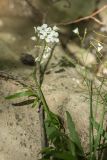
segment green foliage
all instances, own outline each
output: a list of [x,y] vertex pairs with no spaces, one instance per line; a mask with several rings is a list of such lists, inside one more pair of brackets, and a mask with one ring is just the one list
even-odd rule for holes
[[[54,116],[52,112],[52,117],[47,117],[46,121],[45,122],[46,130],[48,138],[50,143],[50,147],[43,149],[42,152],[43,153],[45,158],[52,158],[56,160],[78,160],[81,156],[81,158],[84,157],[84,154],[79,137],[77,131],[76,133],[74,122],[73,122],[71,117],[69,113],[67,111],[67,120],[68,128],[70,133],[70,137],[65,133],[65,129],[63,127],[62,123],[60,121],[59,116],[55,115]],[[55,123],[58,122],[59,120],[59,123]],[[57,118],[57,122],[56,120]],[[43,160],[44,158],[42,159]]]
[[80,139],[77,132],[75,128],[75,125],[73,121],[71,116],[70,116],[69,112],[65,112],[67,113],[67,122],[70,135],[71,140],[75,145],[75,146],[78,150],[80,155],[83,155],[83,150],[81,144]]
[[[107,140],[107,131],[106,131],[102,128],[101,132],[100,133],[101,136]],[[100,124],[94,120],[92,121],[94,122],[92,122],[95,129],[98,131],[100,127]]]
[[10,95],[4,98],[9,99],[19,98],[27,96],[28,97],[35,96],[33,97],[38,96],[31,90],[30,89],[16,93],[12,95]]

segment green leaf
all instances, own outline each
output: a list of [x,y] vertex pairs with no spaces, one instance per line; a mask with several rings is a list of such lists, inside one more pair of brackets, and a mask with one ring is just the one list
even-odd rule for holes
[[38,99],[36,98],[33,103],[32,108],[34,108],[38,106]]
[[75,158],[70,151],[58,151],[57,149],[50,147],[46,147],[48,148],[43,149],[41,153],[45,154],[45,156],[50,157],[52,157],[53,159],[57,159],[60,160],[58,159],[63,160],[78,160],[76,159]]
[[37,95],[32,92],[34,91],[28,90],[20,92],[19,92],[9,96],[5,97],[7,99],[11,99],[18,98],[26,96],[30,97],[28,96],[35,96]]
[[47,119],[49,121],[58,128],[60,127],[60,123],[58,115],[57,115],[54,113],[50,111],[49,110],[49,114],[46,116],[48,116]]
[[75,125],[70,114],[68,113],[70,112],[66,112],[67,116],[67,120],[68,128],[70,133],[70,137],[72,141],[76,146],[83,155],[83,149],[81,145],[80,139],[77,132],[75,128]]
[[[99,130],[100,126],[100,124],[94,120],[92,121],[93,125],[97,131]],[[107,133],[103,128],[100,133],[100,135],[104,137],[106,141],[107,139]]]
[[49,151],[49,153],[53,151],[55,149],[52,147],[46,147],[44,148],[39,152],[43,154],[44,153],[48,153]]
[[58,154],[58,152],[54,154],[54,157],[59,159],[62,160],[76,160],[74,156],[73,158],[73,154],[72,156],[71,152],[65,151],[61,152],[59,152]]
[[76,147],[74,143],[73,143],[70,139],[68,143],[69,149],[72,153],[72,154],[75,158],[76,160],[77,158]]
[[48,138],[52,141],[53,141],[53,139],[57,138],[58,135],[59,137],[59,129],[55,127],[55,126],[51,121],[47,120],[46,119],[45,124],[46,130]]

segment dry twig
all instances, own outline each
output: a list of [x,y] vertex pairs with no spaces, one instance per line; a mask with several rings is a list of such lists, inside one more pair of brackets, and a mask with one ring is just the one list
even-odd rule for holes
[[107,8],[107,5],[105,5],[98,10],[91,14],[91,15],[77,19],[78,20],[64,22],[57,24],[60,25],[65,25],[77,23],[85,20],[92,19],[96,22],[101,25],[104,25],[104,23],[100,21],[96,18],[94,17],[97,15],[101,12]]

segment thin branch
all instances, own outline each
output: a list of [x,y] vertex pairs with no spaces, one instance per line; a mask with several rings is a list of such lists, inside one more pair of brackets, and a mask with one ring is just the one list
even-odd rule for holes
[[96,22],[101,25],[105,25],[103,23],[95,18],[93,17],[95,16],[107,8],[107,5],[104,5],[104,6],[90,15],[85,17],[80,18],[73,21],[69,21],[60,23],[57,25],[65,25],[77,23],[85,20],[92,19]]
[[95,22],[101,25],[103,25],[105,24],[96,18],[94,17],[89,18],[95,21]]

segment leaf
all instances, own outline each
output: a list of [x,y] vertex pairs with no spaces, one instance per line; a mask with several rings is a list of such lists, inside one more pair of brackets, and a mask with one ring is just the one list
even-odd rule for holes
[[7,99],[11,99],[18,98],[26,96],[30,97],[28,96],[35,96],[37,95],[32,92],[34,91],[28,90],[20,92],[19,92],[9,96],[5,97]]
[[[60,160],[58,159],[63,160],[78,160],[74,158],[76,157],[73,156],[71,152],[67,151],[59,151],[54,148],[50,147],[46,147],[48,148],[43,149],[41,153],[45,153],[46,155],[44,156],[48,157],[52,157],[54,159],[58,158],[56,159]],[[42,158],[42,160],[43,160],[43,159]]]
[[53,151],[55,149],[52,147],[46,147],[44,148],[39,152],[43,154],[44,153],[48,153],[49,151],[49,153]]
[[46,119],[45,124],[47,135],[50,141],[51,140],[52,141],[59,136],[60,133],[59,132],[58,128],[55,127],[55,126],[51,121],[47,120]]
[[77,132],[75,128],[75,125],[70,114],[68,113],[70,112],[66,112],[67,116],[67,120],[68,128],[70,133],[70,137],[72,141],[76,146],[79,150],[79,152],[80,150],[83,155],[83,149],[81,145],[80,139]]
[[72,153],[72,154],[75,158],[76,160],[77,158],[76,147],[74,143],[73,143],[70,139],[68,143],[69,149]]
[[54,113],[50,111],[48,117],[47,117],[50,122],[54,124],[52,125],[54,125],[59,128],[60,127],[60,123],[58,115],[57,115]]
[[54,157],[59,159],[62,160],[76,160],[75,157],[72,156],[71,152],[68,152],[67,151],[63,152],[59,153],[61,152],[57,153],[56,154],[55,152]]
[[[92,121],[93,125],[97,131],[99,130],[100,126],[100,124],[94,120]],[[100,133],[101,137],[102,135],[107,141],[107,133],[103,128]]]
[[33,103],[32,108],[39,106],[38,103],[38,99],[36,98]]
[[27,99],[29,100],[25,100],[21,102],[17,103],[12,103],[13,106],[21,106],[28,105],[33,103],[35,99]]

